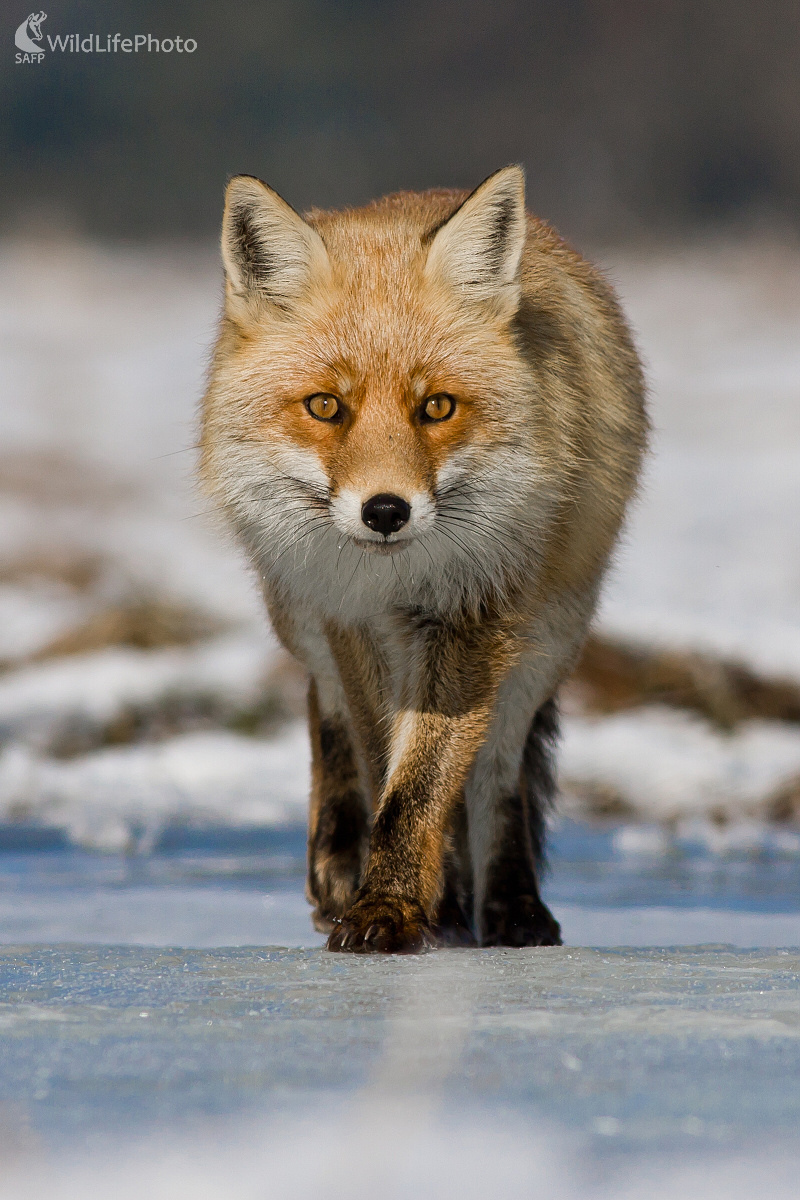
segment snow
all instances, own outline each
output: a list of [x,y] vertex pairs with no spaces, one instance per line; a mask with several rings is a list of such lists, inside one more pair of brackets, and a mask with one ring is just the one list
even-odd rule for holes
[[[225,731],[193,732],[159,741],[107,748],[64,760],[39,754],[29,746],[79,722],[104,726],[127,709],[161,696],[197,698],[207,692],[227,701],[232,712],[257,698],[269,652],[246,641],[223,640],[196,648],[159,651],[108,650],[75,662],[65,659],[20,671],[0,682],[0,721],[28,735],[0,753],[0,821],[32,820],[63,831],[73,844],[114,851],[149,840],[169,821],[272,826],[304,822],[310,777],[309,739],[303,723],[286,725],[270,739],[256,739]],[[789,853],[800,852],[800,833],[768,829],[771,802],[800,776],[800,728],[777,722],[750,721],[728,736],[715,731],[701,719],[678,711],[653,707],[602,718],[568,717],[558,762],[567,805],[591,807],[594,796],[617,799],[644,822],[672,822],[682,839],[700,841],[714,852],[782,846]],[[648,829],[624,833],[627,847],[663,853],[671,844],[669,834]]]
[[562,783],[568,789],[595,791],[617,797],[632,810],[649,819],[671,821],[681,818],[724,812],[731,819],[757,815],[768,817],[770,802],[800,776],[800,726],[761,720],[744,721],[731,735],[718,732],[700,718],[684,712],[653,706],[602,718],[570,717],[564,723],[564,735],[559,760]]
[[611,268],[646,361],[655,435],[643,489],[600,611],[599,628],[607,633],[652,644],[709,651],[735,658],[768,675],[800,679],[800,541],[797,515],[800,510],[800,351],[800,278],[796,250],[761,240],[740,245],[694,246],[685,250],[618,261]]
[[68,761],[39,759],[14,746],[0,758],[0,818],[34,820],[47,827],[63,830],[73,844],[105,850],[122,850],[142,843],[142,828],[148,841],[155,839],[166,821],[272,826],[304,821],[309,786],[308,735],[303,725],[294,725],[280,738],[264,742],[226,732],[186,734],[166,741],[104,750]]
[[6,241],[0,248],[0,361],[7,387],[0,418],[2,469],[0,488],[0,554],[6,562],[97,558],[135,589],[179,598],[227,619],[260,623],[259,599],[239,556],[220,535],[192,481],[197,405],[217,316],[220,284],[214,248],[183,252],[163,247],[148,251],[107,250],[81,243],[55,242],[40,246]]
[[38,586],[0,585],[0,663],[21,659],[36,653],[58,637],[85,620],[92,613],[92,606],[61,583],[52,581],[39,581]]
[[210,640],[192,647],[176,647],[147,651],[130,648],[111,648],[94,653],[64,657],[21,668],[0,678],[0,734],[5,740],[45,746],[59,738],[60,731],[78,726],[95,730],[99,739],[103,730],[132,709],[151,709],[170,700],[196,703],[212,697],[220,709],[237,712],[261,701],[270,670],[277,664],[278,644],[264,632],[261,637],[233,636]]

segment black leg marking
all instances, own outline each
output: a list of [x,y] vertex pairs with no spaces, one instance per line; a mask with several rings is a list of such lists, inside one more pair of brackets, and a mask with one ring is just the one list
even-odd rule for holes
[[539,895],[537,874],[543,863],[544,853],[545,814],[555,795],[554,745],[558,730],[557,709],[551,699],[536,714],[524,748],[520,792],[507,798],[502,807],[504,830],[489,870],[481,923],[482,945],[533,946],[561,944],[560,927]]
[[433,923],[433,931],[438,944],[448,946],[473,946],[477,944],[472,927],[473,903],[471,862],[470,861],[466,807],[462,799],[454,814],[449,841],[450,845],[444,859],[444,884],[442,897],[437,908]]
[[358,785],[358,774],[349,734],[343,723],[332,718],[315,721],[312,707],[312,741],[314,774],[308,848],[307,894],[310,901],[317,905],[312,920],[320,932],[330,932],[336,919],[349,907],[360,885],[363,861],[368,839],[368,822],[365,803]]
[[433,934],[438,944],[446,946],[473,946],[477,944],[468,916],[465,910],[466,906],[452,865],[448,862],[445,873],[445,882],[443,894],[438,906],[432,925]]

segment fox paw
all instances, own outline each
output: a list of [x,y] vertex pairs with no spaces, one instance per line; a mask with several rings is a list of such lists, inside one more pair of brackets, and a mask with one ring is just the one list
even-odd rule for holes
[[318,905],[312,912],[311,917],[312,925],[317,932],[324,934],[330,934],[335,928],[340,918],[331,915]]
[[478,943],[474,935],[467,925],[463,923],[448,925],[438,923],[432,927],[432,937],[437,947],[455,948],[460,947],[476,947]]
[[484,946],[504,946],[515,947],[538,946],[557,946],[562,944],[560,925],[547,908],[540,900],[527,896],[520,896],[507,905],[487,902],[484,909],[483,936],[480,943]]
[[436,945],[435,939],[423,910],[416,903],[394,899],[372,899],[364,898],[352,906],[343,917],[336,921],[327,943],[328,950],[339,952],[366,953],[417,953]]
[[460,901],[453,887],[446,887],[445,892],[439,904],[438,909],[432,923],[432,931],[438,946],[447,947],[475,947],[477,943]]

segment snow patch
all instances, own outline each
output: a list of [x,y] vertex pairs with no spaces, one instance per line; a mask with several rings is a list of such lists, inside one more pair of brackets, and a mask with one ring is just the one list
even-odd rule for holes
[[746,721],[732,734],[721,734],[692,714],[656,706],[600,718],[571,716],[565,720],[559,763],[562,785],[579,793],[607,792],[645,819],[658,821],[720,813],[730,816],[767,815],[767,807],[779,792],[800,777],[800,727],[778,722]]
[[111,648],[90,654],[70,656],[22,668],[0,679],[0,740],[23,741],[41,747],[57,741],[63,731],[75,728],[102,729],[132,709],[152,708],[169,699],[176,701],[212,697],[220,708],[235,711],[253,705],[262,697],[269,670],[276,665],[280,652],[275,638],[230,635],[188,647],[173,647],[150,651],[127,648]]
[[63,830],[74,844],[114,852],[153,844],[165,825],[177,822],[206,824],[276,826],[305,821],[309,783],[308,736],[304,725],[297,723],[280,738],[265,742],[225,732],[187,734],[164,742],[103,750],[68,762],[39,758],[20,746],[10,747],[0,758],[0,820],[11,821],[23,819]]

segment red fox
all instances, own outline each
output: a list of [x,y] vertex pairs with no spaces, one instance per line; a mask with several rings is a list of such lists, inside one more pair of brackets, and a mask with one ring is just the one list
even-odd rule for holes
[[543,221],[526,214],[523,170],[510,165],[469,193],[444,190],[391,195],[358,209],[300,214],[253,176],[235,176],[228,187],[221,235],[227,294],[202,414],[201,477],[255,566],[277,636],[308,670],[312,762],[307,893],[330,950],[408,952],[436,944],[560,945],[560,928],[538,893],[545,817],[555,789],[556,692],[581,649],[625,509],[635,489],[647,435],[642,371],[626,325],[609,285]]

